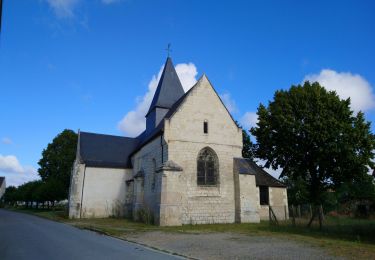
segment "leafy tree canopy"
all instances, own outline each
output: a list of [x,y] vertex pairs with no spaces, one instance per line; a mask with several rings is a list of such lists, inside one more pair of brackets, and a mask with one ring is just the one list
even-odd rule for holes
[[245,158],[253,159],[254,157],[253,148],[254,150],[254,145],[251,140],[247,130],[243,129],[243,128],[239,123],[238,121],[235,121],[237,127],[242,129],[242,138],[243,142],[242,157]]
[[335,92],[328,91],[317,83],[306,82],[302,85],[293,86],[287,91],[281,90],[276,92],[273,101],[269,102],[268,107],[261,104],[257,112],[259,121],[257,127],[253,127],[250,132],[256,137],[257,141],[255,152],[255,156],[266,161],[266,167],[283,168],[282,177],[286,177],[291,180],[303,180],[306,185],[310,201],[314,203],[321,203],[323,193],[330,187],[336,188],[343,184],[351,181],[357,176],[368,173],[368,166],[372,168],[375,166],[371,160],[374,156],[375,138],[370,129],[370,123],[365,121],[364,114],[360,112],[354,115],[350,108],[350,99],[341,100]]
[[254,147],[253,143],[252,143],[249,135],[246,130],[242,129],[243,142],[242,157],[244,158],[248,158],[253,159],[253,147]]
[[62,183],[64,191],[64,197],[67,197],[69,187],[71,171],[72,166],[75,159],[76,153],[77,139],[77,135],[74,131],[65,129],[64,131],[59,134],[53,139],[52,143],[48,144],[47,148],[43,150],[41,158],[38,163],[40,167],[38,170],[40,176],[44,182],[49,182],[47,181],[53,180],[53,182],[59,181]]
[[16,195],[17,191],[17,188],[14,186],[10,186],[6,188],[5,193],[3,198],[6,203],[15,203],[13,202],[17,201],[17,196],[16,198],[17,194]]

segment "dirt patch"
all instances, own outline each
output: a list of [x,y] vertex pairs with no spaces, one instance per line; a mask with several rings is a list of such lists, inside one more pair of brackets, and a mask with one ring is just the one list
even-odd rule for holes
[[152,232],[146,232],[126,235],[126,239],[139,243],[163,250],[180,254],[191,258],[200,259],[341,259],[329,255],[323,249],[302,243],[289,240],[285,240],[278,238],[258,236],[251,236],[229,233],[205,233],[201,234],[191,233],[173,233],[167,232],[156,231]]

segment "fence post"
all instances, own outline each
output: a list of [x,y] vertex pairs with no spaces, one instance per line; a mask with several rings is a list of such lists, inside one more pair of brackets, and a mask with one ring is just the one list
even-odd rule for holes
[[271,212],[271,208],[269,205],[269,223],[272,224],[271,221],[272,223]]

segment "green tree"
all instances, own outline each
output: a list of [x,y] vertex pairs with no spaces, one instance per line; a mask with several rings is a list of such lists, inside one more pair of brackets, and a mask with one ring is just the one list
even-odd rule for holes
[[341,100],[336,93],[325,90],[319,83],[313,83],[305,82],[303,86],[293,86],[287,91],[281,90],[276,92],[273,101],[269,102],[268,108],[261,104],[257,112],[259,120],[257,127],[251,128],[251,133],[256,137],[257,141],[255,152],[255,157],[260,158],[266,161],[266,167],[270,166],[275,169],[279,167],[284,168],[280,177],[286,177],[293,181],[301,178],[306,184],[309,200],[315,204],[322,204],[326,190],[331,187],[336,188],[361,174],[367,173],[367,166],[373,168],[374,164],[371,160],[374,156],[375,138],[370,129],[370,123],[365,121],[364,114],[360,112],[354,115],[350,108],[350,99]]
[[294,180],[292,180],[286,177],[283,178],[283,183],[287,186],[288,194],[288,204],[291,205],[298,205],[305,204],[309,203],[308,190],[305,181],[300,177]]
[[14,206],[13,205],[16,203],[17,199],[17,188],[14,186],[10,186],[6,188],[3,199],[6,204]]
[[18,187],[17,192],[17,200],[25,202],[25,206],[27,207],[31,206],[32,208],[33,202],[37,202],[37,198],[34,193],[35,193],[37,189],[40,184],[40,180],[38,181],[32,181],[25,183]]
[[52,143],[48,144],[47,148],[43,150],[41,158],[38,163],[40,167],[38,170],[39,174],[44,182],[47,182],[52,179],[55,181],[59,181],[62,183],[64,191],[64,198],[67,198],[70,180],[71,170],[76,155],[77,139],[77,135],[74,131],[65,129],[64,131],[59,134],[53,139]]
[[45,199],[45,201],[48,201],[52,203],[52,207],[54,205],[55,201],[59,201],[65,199],[66,197],[66,191],[64,186],[62,182],[57,179],[51,178],[45,183],[43,187],[43,191]]
[[243,142],[242,157],[245,158],[253,159],[253,147],[254,147],[253,143],[252,143],[249,135],[246,130],[242,129]]
[[43,191],[44,183],[40,180],[35,181],[31,182],[32,185],[30,190],[31,194],[31,201],[35,202],[36,204],[36,208],[38,208],[40,204],[45,202],[45,197]]
[[363,173],[355,176],[352,180],[345,183],[339,187],[336,191],[339,202],[345,203],[346,202],[356,200],[369,200],[375,202],[375,187],[372,176],[365,173]]
[[238,127],[242,129],[242,138],[243,142],[242,157],[245,158],[253,159],[254,157],[253,151],[254,147],[254,145],[251,140],[247,130],[243,129],[243,127],[238,123],[240,122],[236,121],[235,122],[237,126]]

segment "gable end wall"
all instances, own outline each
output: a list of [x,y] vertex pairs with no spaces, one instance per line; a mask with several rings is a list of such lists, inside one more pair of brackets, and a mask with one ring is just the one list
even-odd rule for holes
[[[179,202],[181,206],[181,220],[182,224],[227,223],[233,223],[235,220],[235,210],[233,168],[233,157],[241,157],[242,149],[242,132],[237,127],[219,98],[207,79],[204,78],[191,90],[179,108],[171,118],[165,122],[165,139],[168,145],[168,154],[169,160],[173,161],[182,167],[183,170],[179,179],[183,184],[183,188],[182,195]],[[197,158],[199,151],[205,147],[209,147],[214,150],[218,157],[219,161],[219,180],[217,186],[213,187],[197,186]],[[203,134],[203,121],[208,120],[208,134]]]

